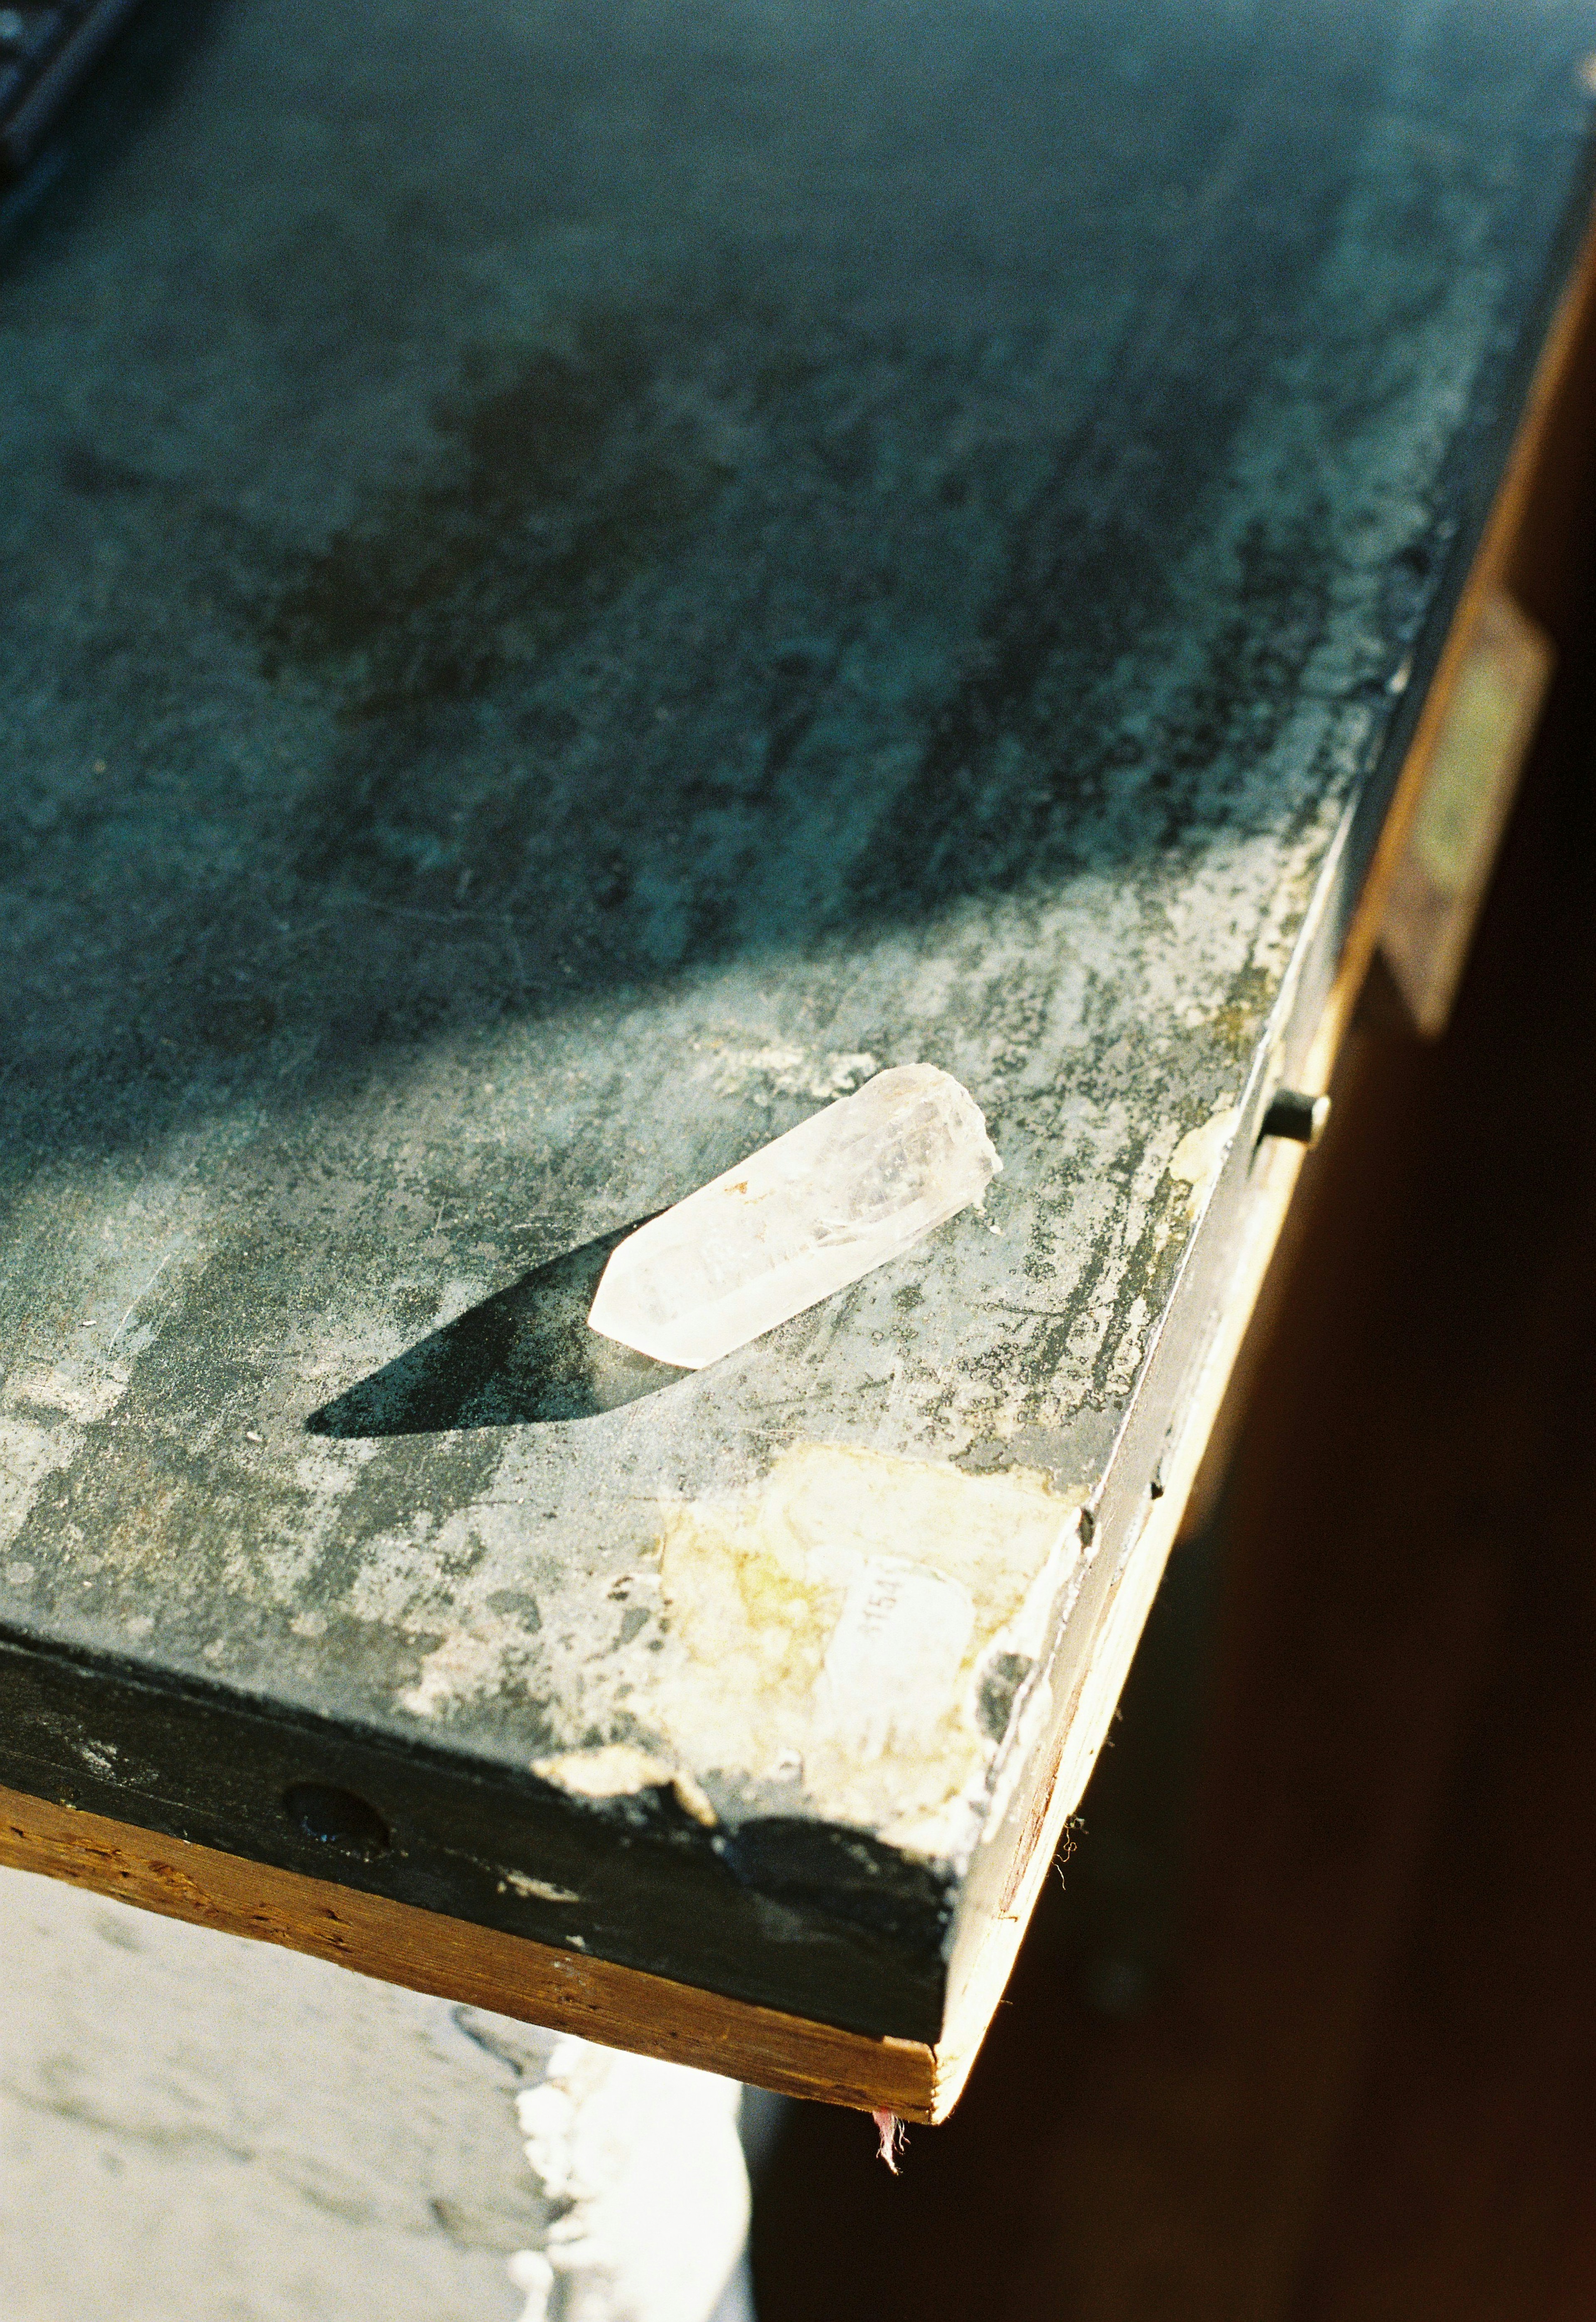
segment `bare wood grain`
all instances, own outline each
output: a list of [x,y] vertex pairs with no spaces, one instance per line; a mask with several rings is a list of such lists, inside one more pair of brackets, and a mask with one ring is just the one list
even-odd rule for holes
[[376,1979],[728,2077],[750,2079],[778,2092],[864,2108],[887,2107],[911,2121],[933,2116],[934,2052],[919,2043],[861,2034],[740,2001],[634,1970],[171,1838],[9,1790],[0,1790],[0,1864],[45,1875],[172,1917],[296,1950]]

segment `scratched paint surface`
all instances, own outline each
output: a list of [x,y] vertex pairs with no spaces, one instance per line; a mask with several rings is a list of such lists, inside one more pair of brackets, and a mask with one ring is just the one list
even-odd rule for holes
[[[980,1658],[1039,1578],[1066,1614],[1070,1559],[1048,1562],[1103,1470],[1337,830],[1382,752],[1522,338],[1542,317],[1583,170],[1590,10],[1572,5],[914,6],[374,5],[359,28],[299,0],[213,10],[184,48],[152,16],[52,187],[11,225],[0,285],[5,550],[4,916],[5,1275],[0,1294],[0,1623],[495,1764],[661,1765],[730,1823],[786,1803],[948,1855],[980,1821]],[[883,1066],[928,1059],[981,1105],[1005,1166],[990,1196],[901,1260],[698,1376],[596,1371],[579,1334],[587,1253]],[[1026,1500],[1001,1589],[942,1567],[912,1521],[871,1550],[895,1581],[810,1572],[767,1720],[733,1714],[706,1611],[783,1460],[910,1462],[950,1505],[984,1477]],[[848,1724],[844,1619],[887,1625],[933,1699]],[[758,1592],[741,1594],[719,1643],[759,1654]]]

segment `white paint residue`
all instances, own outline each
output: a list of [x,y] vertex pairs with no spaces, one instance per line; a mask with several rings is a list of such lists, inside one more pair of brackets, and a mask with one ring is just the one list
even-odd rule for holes
[[46,1476],[68,1467],[83,1440],[81,1428],[63,1421],[52,1425],[0,1414],[0,1547],[7,1545],[20,1533]]
[[533,1760],[531,1771],[577,1796],[597,1801],[639,1794],[648,1788],[670,1788],[687,1813],[707,1828],[716,1826],[717,1816],[702,1789],[690,1775],[629,1744],[611,1744]]
[[532,1649],[534,1640],[524,1622],[512,1615],[486,1614],[470,1627],[453,1632],[423,1659],[416,1682],[398,1695],[399,1705],[418,1715],[434,1716],[460,1699],[491,1689]]
[[1200,1210],[1218,1174],[1234,1137],[1239,1120],[1239,1110],[1232,1104],[1221,1109],[1180,1138],[1168,1165],[1169,1175],[1190,1187],[1188,1207],[1194,1217]]
[[381,1449],[380,1439],[342,1440],[314,1438],[295,1458],[292,1473],[298,1489],[319,1503],[334,1503],[354,1490],[363,1469]]
[[1050,1643],[1067,1583],[1081,1559],[1074,1538],[1066,1542],[1055,1542],[1027,1590],[1017,1613],[993,1637],[990,1650],[1008,1652],[1033,1660],[1039,1659]]
[[60,1413],[83,1425],[108,1417],[121,1401],[129,1383],[130,1370],[127,1363],[106,1359],[87,1352],[65,1358],[48,1367],[14,1372],[5,1384],[5,1399],[9,1408],[30,1407]]
[[48,1366],[26,1366],[13,1371],[0,1392],[0,1547],[18,1537],[46,1477],[68,1467],[83,1444],[86,1427],[110,1415],[126,1392],[130,1367],[86,1348]]
[[1122,1330],[1113,1349],[1106,1375],[1106,1382],[1109,1394],[1122,1397],[1129,1394],[1145,1354],[1147,1332],[1152,1318],[1147,1300],[1139,1292],[1127,1308]]
[[1035,1666],[1024,1688],[1017,1716],[1011,1716],[1006,1748],[995,1769],[983,1835],[990,1837],[1000,1824],[1021,1776],[1034,1764],[1034,1753],[1053,1717],[1053,1694],[1044,1664],[1050,1644],[1062,1631],[1080,1593],[1086,1562],[1072,1542],[1069,1553],[1055,1550],[1031,1586],[1018,1612],[994,1637],[981,1666],[984,1670],[999,1654],[1011,1654]]
[[560,1905],[570,1905],[579,1901],[580,1897],[576,1892],[517,1870],[506,1869],[504,1873],[502,1884],[523,1897]]
[[38,1289],[6,1351],[10,1368],[0,1392],[0,1548],[20,1534],[46,1477],[69,1467],[84,1446],[86,1430],[110,1418],[126,1395],[134,1360],[155,1337],[151,1311],[194,1254],[205,1197],[187,1182],[195,1164],[178,1141],[131,1193],[111,1164],[99,1173],[40,1171],[17,1205],[9,1226],[19,1280],[34,1276]]
[[614,1744],[533,1760],[531,1771],[578,1796],[597,1800],[638,1794],[649,1788],[670,1786],[674,1769],[658,1758],[628,1744]]

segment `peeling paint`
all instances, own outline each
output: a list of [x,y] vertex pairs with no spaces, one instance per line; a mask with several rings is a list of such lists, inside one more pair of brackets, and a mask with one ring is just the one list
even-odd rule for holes
[[1189,1187],[1188,1206],[1192,1218],[1199,1213],[1217,1178],[1238,1125],[1239,1111],[1233,1103],[1226,1104],[1181,1138],[1168,1164],[1168,1175]]
[[669,1789],[687,1813],[706,1827],[715,1827],[717,1819],[713,1806],[690,1774],[631,1745],[616,1743],[533,1760],[532,1771],[577,1797],[597,1802],[636,1795],[649,1789]]
[[977,1717],[977,1675],[990,1652],[1039,1641],[1077,1558],[1076,1508],[1037,1472],[1015,1468],[987,1476],[847,1447],[810,1444],[782,1454],[761,1487],[724,1499],[664,1508],[661,1545],[664,1624],[675,1647],[648,1705],[683,1763],[726,1777],[780,1781],[799,1762],[810,1808],[844,1822],[887,1829],[914,1826],[929,1843],[927,1819],[983,1783],[995,1749]]
[[579,1903],[582,1897],[573,1890],[534,1877],[512,1868],[506,1868],[499,1890],[509,1889],[524,1897],[558,1905],[570,1905]]

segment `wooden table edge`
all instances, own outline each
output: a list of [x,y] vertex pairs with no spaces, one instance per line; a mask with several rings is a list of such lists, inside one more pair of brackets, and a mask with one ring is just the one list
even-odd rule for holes
[[374,1979],[666,2061],[756,2083],[780,2093],[864,2109],[885,2107],[917,2123],[936,2117],[935,2052],[923,2043],[860,2034],[721,1995],[563,1947],[550,1945],[0,1787],[0,1865],[44,1875],[166,1916],[295,1950]]
[[[1064,1822],[1083,1792],[1222,1403],[1296,1181],[1301,1148],[1278,1147],[1236,1269],[1223,1327],[1208,1358],[1167,1490],[1128,1559],[1108,1621],[1081,1682],[1061,1757],[1037,1803],[1037,1832],[1013,1911],[994,1935],[939,2045],[856,2033],[241,1857],[0,1787],[0,1864],[57,1879],[170,1917],[293,1949],[370,1978],[796,2096],[932,2124],[946,2117],[962,2092],[998,2004]],[[1420,796],[1441,720],[1490,591],[1506,585],[1557,402],[1580,345],[1596,327],[1596,232],[1588,229],[1541,348],[1509,453],[1371,859],[1310,1055],[1311,1086],[1327,1081],[1377,943],[1385,904]]]

